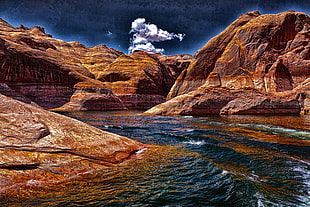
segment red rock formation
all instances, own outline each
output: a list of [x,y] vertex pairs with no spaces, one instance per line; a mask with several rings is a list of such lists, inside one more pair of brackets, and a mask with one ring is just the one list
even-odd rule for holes
[[[230,88],[254,88],[263,91],[271,84],[263,78],[268,75],[277,78],[272,82],[280,87],[273,87],[270,91],[282,91],[287,89],[282,87],[281,79],[292,79],[291,87],[295,87],[303,81],[309,74],[309,64],[307,60],[307,56],[309,49],[309,17],[305,14],[290,11],[278,14],[265,15],[261,15],[257,12],[251,12],[243,15],[220,34],[212,39],[201,49],[195,55],[195,59],[187,70],[180,75],[169,95],[169,98],[192,91],[203,85],[211,72],[216,72],[219,74],[222,86]],[[269,70],[273,64],[277,64],[281,62],[282,66],[282,73],[278,67],[277,73],[271,70],[272,74],[268,74]],[[245,84],[238,85],[242,78]],[[292,77],[287,76],[292,75]]]
[[223,32],[217,36],[211,39],[205,46],[195,53],[195,58],[187,69],[183,71],[176,81],[173,87],[168,96],[168,100],[174,97],[194,90],[205,83],[205,81],[209,74],[213,71],[216,61],[223,53],[225,49],[240,27],[241,27],[252,19],[256,18],[260,14],[257,12],[251,12],[243,15],[229,26]]
[[160,103],[164,102],[169,91],[179,73],[188,66],[191,56],[185,55],[166,56],[157,54],[150,54],[139,52],[130,55],[126,55],[119,51],[102,45],[94,47],[87,47],[77,42],[65,42],[54,38],[50,35],[46,34],[43,27],[27,28],[23,26],[15,28],[0,18],[0,83],[5,84],[8,88],[2,88],[5,94],[17,99],[35,103],[47,109],[70,110],[96,110],[138,108],[146,109]]
[[119,97],[113,94],[111,90],[105,88],[95,87],[87,87],[83,86],[85,87],[77,87],[75,91],[71,97],[69,102],[59,108],[53,109],[55,111],[72,111],[103,110],[121,110],[128,109],[123,102]]
[[[243,99],[239,97],[231,102],[226,107],[221,104],[215,106],[213,102],[206,106],[205,102],[210,99],[200,98],[201,107],[196,105],[194,106],[200,108],[201,112],[206,114],[211,113],[207,108],[219,108],[216,110],[226,114],[265,113],[298,113],[306,107],[296,99],[302,93],[307,95],[305,87],[301,89],[300,85],[305,83],[308,79],[310,74],[310,63],[309,59],[310,39],[310,17],[305,14],[292,11],[280,13],[279,14],[261,15],[257,12],[251,12],[243,15],[220,34],[212,39],[201,49],[197,52],[188,69],[183,71],[172,88],[168,96],[171,101],[172,105],[176,105],[176,101],[181,102],[186,100],[190,102],[187,95],[182,96],[184,100],[177,96],[191,92],[198,94],[208,93],[209,95],[220,88],[224,88],[231,91],[227,96],[237,90],[244,90],[245,94],[260,93],[264,98],[255,101],[255,96],[249,99]],[[193,106],[188,105],[187,113],[191,115]],[[163,111],[169,111],[171,107],[166,104],[166,109],[159,107]],[[287,97],[285,92],[289,92],[294,95]],[[210,95],[215,99],[220,98],[214,95]],[[203,89],[210,88],[207,92]],[[198,100],[192,99],[193,103]],[[182,106],[178,105],[178,107],[185,108]]]
[[137,151],[142,149],[146,146],[138,142],[111,133],[105,132],[76,120],[16,101],[0,94],[0,117],[1,121],[0,130],[0,194],[16,189],[20,189],[38,184],[43,185],[60,182],[81,174],[115,165],[130,157]]
[[[43,107],[48,109],[60,107],[69,102],[71,97],[77,89],[84,90],[78,86],[82,83],[94,88],[106,88],[103,83],[94,79],[94,74],[90,72],[92,68],[101,66],[103,67],[109,64],[122,53],[102,45],[93,48],[89,48],[79,43],[73,42],[66,43],[66,42],[52,38],[51,35],[45,34],[44,29],[40,27],[28,28],[23,26],[15,28],[10,25],[3,20],[0,20],[0,28],[1,32],[0,41],[0,82],[7,85],[10,90],[13,98],[17,98],[23,97],[26,102],[34,102]],[[110,95],[113,100],[114,96],[110,91],[105,94],[106,98]],[[108,107],[113,109],[113,105]]]
[[224,115],[241,114],[279,114],[283,113],[288,114],[297,114],[301,112],[300,103],[296,98],[296,96],[291,96],[284,99],[280,97],[273,97],[256,91],[238,90],[230,90],[222,88],[200,87],[199,89],[176,97],[152,108],[143,113],[146,115],[195,115],[199,116],[206,114],[220,114]]
[[171,73],[173,76],[174,80],[176,80],[183,70],[187,69],[190,63],[193,58],[193,56],[188,54],[174,55],[164,55],[156,54],[160,62],[166,66],[171,72]]
[[167,95],[175,80],[177,75],[185,68],[187,67],[191,56],[189,55],[183,55],[167,56],[156,54],[151,54],[141,51],[137,51],[132,54],[126,55],[124,54],[119,57],[111,64],[98,73],[97,74],[96,78],[101,81],[119,97],[127,108],[139,108],[146,109],[165,101]]

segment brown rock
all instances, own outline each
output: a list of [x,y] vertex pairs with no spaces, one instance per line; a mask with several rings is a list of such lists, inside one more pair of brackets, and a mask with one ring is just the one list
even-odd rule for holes
[[[43,27],[27,28],[23,26],[17,28],[13,27],[1,19],[0,24],[1,35],[0,40],[0,63],[1,67],[0,76],[0,82],[7,85],[10,90],[13,98],[19,97],[23,97],[26,102],[34,102],[43,107],[48,109],[60,107],[69,102],[71,97],[77,88],[76,83],[86,82],[94,88],[105,88],[104,83],[94,80],[95,75],[90,72],[93,68],[104,67],[109,64],[121,54],[121,52],[102,45],[96,47],[90,48],[76,42],[71,42],[67,43],[63,41],[52,38],[51,35],[45,34]],[[97,97],[96,93],[92,94]]]
[[[242,76],[250,80],[246,85],[241,85],[240,88],[251,88],[267,92],[291,90],[304,80],[306,76],[300,77],[303,72],[309,71],[309,65],[300,61],[304,59],[300,57],[291,64],[293,59],[286,56],[294,51],[285,49],[287,44],[297,38],[298,33],[305,29],[308,30],[307,26],[310,19],[306,14],[289,11],[277,14],[259,16],[241,27],[236,33],[234,37],[227,46],[221,57],[215,63],[214,71],[219,72],[222,82],[222,86],[229,87],[233,86],[236,78],[238,79]],[[292,72],[295,65],[301,66],[298,72]]]
[[245,90],[234,90],[221,88],[201,87],[199,89],[176,97],[166,102],[156,106],[143,113],[146,115],[197,115],[199,116],[207,114],[221,114],[225,115],[240,114],[299,114],[301,111],[300,101],[298,101],[293,93],[289,97],[283,98],[261,93],[257,91]]
[[55,183],[69,179],[75,176],[119,163],[128,158],[137,151],[145,147],[143,144],[111,133],[105,132],[76,120],[16,101],[0,94],[0,117],[1,121],[0,130],[0,192],[1,194],[16,188],[18,189],[32,185],[51,183]]
[[205,46],[195,53],[195,58],[187,69],[183,71],[176,81],[174,85],[168,96],[168,99],[172,98],[179,95],[192,91],[204,84],[208,76],[213,70],[216,62],[220,57],[223,53],[225,49],[240,27],[241,27],[252,19],[260,15],[258,12],[251,12],[246,14],[242,15],[221,33],[217,36],[211,39]]
[[301,108],[301,114],[304,115],[310,114],[310,78],[309,78],[301,84],[300,83],[299,87],[295,88],[295,91],[299,92],[297,99],[299,100]]
[[119,97],[124,103],[127,108],[149,108],[164,101],[175,79],[170,70],[163,64],[161,62],[156,54],[151,54],[141,51],[137,51],[132,54],[127,55],[123,54],[101,72],[99,72],[96,78],[101,81]]
[[209,88],[200,87],[199,89],[176,97],[167,101],[144,112],[145,115],[192,115],[215,114],[219,114],[221,109],[225,106],[232,100],[238,97],[247,94],[242,91],[236,91],[232,94],[231,91],[223,89]]
[[166,66],[170,71],[173,77],[174,81],[176,80],[183,70],[187,69],[190,64],[190,63],[193,58],[193,56],[188,54],[174,55],[164,55],[156,54],[160,62]]
[[241,114],[299,114],[300,112],[300,108],[299,101],[297,100],[281,100],[271,99],[268,97],[252,97],[250,98],[238,98],[231,101],[224,107],[221,109],[220,114],[228,114],[226,115]]
[[[309,53],[310,49],[310,17],[303,13],[290,11],[277,14],[260,15],[258,12],[251,12],[243,15],[233,23],[219,35],[209,41],[202,49],[197,52],[188,69],[183,71],[169,93],[168,98],[171,102],[161,106],[161,110],[169,112],[172,106],[179,107],[183,110],[173,109],[181,115],[185,110],[187,114],[196,113],[198,106],[201,114],[208,114],[216,111],[220,111],[225,114],[266,113],[308,113],[308,98],[300,98],[302,94],[307,94],[310,71]],[[231,94],[222,94],[228,97],[236,91],[243,91],[244,97],[239,96],[232,98],[226,106],[212,102],[206,105],[208,99],[204,97],[197,106],[197,99],[192,96],[192,105],[189,96],[185,93],[192,92],[189,94],[200,94],[203,98],[204,88],[208,88],[207,92],[209,97],[213,90],[217,91],[223,88]],[[226,99],[213,94],[210,99]],[[188,103],[186,107],[175,101],[185,102]],[[170,99],[182,94],[184,98]],[[257,97],[257,93],[262,94]],[[208,110],[209,106],[213,110]],[[286,94],[290,94],[289,98]],[[192,107],[196,107],[195,111]]]
[[23,102],[25,103],[32,104],[30,103],[34,104],[33,103],[31,99],[24,96],[20,93],[18,93],[18,92],[11,89],[8,85],[4,83],[0,83],[0,94],[2,94],[8,97],[10,97]]
[[28,103],[35,103],[47,109],[68,110],[105,110],[133,108],[149,108],[165,101],[167,95],[176,78],[183,69],[187,68],[193,56],[187,55],[166,56],[158,54],[148,54],[140,51],[127,55],[117,50],[101,45],[94,47],[89,47],[77,42],[66,42],[56,39],[45,33],[44,28],[40,27],[29,28],[22,26],[15,28],[3,20],[0,20],[0,29],[1,33],[0,42],[0,83],[5,84],[8,88],[4,90],[5,94]]
[[74,93],[71,97],[69,102],[62,106],[52,110],[59,111],[73,111],[104,110],[121,110],[128,109],[123,102],[119,97],[113,94],[111,90],[105,88],[87,87],[80,87],[82,88],[77,88]]
[[[304,61],[308,58],[309,44],[309,26],[310,19],[306,14],[290,11],[277,14],[265,15],[261,15],[257,12],[251,12],[243,15],[233,23],[223,32],[211,40],[200,50],[195,54],[195,58],[188,69],[180,76],[170,93],[169,98],[194,90],[204,84],[209,74],[213,71],[218,73],[223,87],[236,88],[236,83],[242,81],[238,88],[254,88],[263,91],[269,90],[274,91],[279,91],[290,90],[302,82],[309,74],[309,61]],[[282,83],[283,79],[291,79],[289,85],[282,88],[288,82]],[[270,82],[271,80],[274,86],[270,88]],[[271,68],[274,63],[275,65]]]

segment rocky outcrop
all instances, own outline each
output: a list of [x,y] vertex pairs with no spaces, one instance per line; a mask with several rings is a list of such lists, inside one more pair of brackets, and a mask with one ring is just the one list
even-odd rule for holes
[[166,56],[158,54],[152,54],[141,51],[137,51],[132,54],[125,55],[124,54],[117,58],[113,63],[109,65],[101,71],[97,73],[96,79],[101,81],[119,97],[127,108],[138,108],[146,109],[165,101],[166,97],[176,78],[179,73],[188,66],[191,56],[189,55]]
[[217,36],[211,39],[205,46],[195,53],[194,59],[186,70],[184,70],[177,80],[169,94],[167,99],[170,99],[177,96],[194,90],[204,84],[208,76],[213,70],[216,62],[220,57],[231,40],[234,36],[238,29],[253,19],[260,15],[258,12],[252,12],[245,14],[235,21],[221,33]]
[[172,55],[164,55],[156,54],[157,57],[161,63],[167,67],[170,71],[173,77],[174,81],[176,80],[183,70],[187,69],[189,67],[190,63],[193,58],[193,56],[188,54]]
[[237,114],[273,114],[299,114],[301,111],[300,104],[298,100],[294,98],[288,99],[283,99],[275,97],[263,96],[253,96],[249,98],[247,97],[236,98],[231,101],[225,106],[221,109],[220,114],[230,115]]
[[192,91],[204,84],[210,75],[218,74],[221,86],[233,89],[242,88],[252,88],[257,90],[270,92],[291,90],[297,86],[309,76],[309,25],[310,19],[306,14],[290,11],[277,14],[261,15],[257,12],[252,12],[242,15],[226,29],[220,34],[212,39],[201,49],[195,54],[195,58],[187,70],[180,75],[169,95],[170,98]]
[[0,129],[0,194],[17,189],[34,185],[44,185],[50,183],[55,183],[63,181],[85,173],[115,165],[129,158],[139,150],[145,148],[144,144],[111,133],[105,132],[76,120],[35,107],[0,95],[0,118],[1,122]]
[[23,26],[17,28],[13,27],[3,20],[0,20],[0,28],[1,32],[0,39],[0,82],[5,85],[13,92],[11,98],[24,97],[37,104],[48,109],[59,107],[70,101],[71,97],[77,88],[76,84],[85,82],[89,85],[104,87],[104,84],[94,79],[94,75],[87,69],[89,68],[111,62],[122,53],[121,52],[102,46],[91,48],[86,47],[79,43],[73,42],[67,43],[63,41],[52,38],[51,35],[45,34],[43,27],[27,28]]
[[58,111],[85,111],[90,110],[94,111],[99,110],[123,110],[128,109],[120,98],[114,94],[113,94],[111,90],[105,88],[85,86],[83,87],[77,87],[75,91],[71,97],[69,102],[58,108],[53,109],[51,110]]
[[[220,89],[231,91],[226,95],[229,96],[237,91],[245,91],[242,93],[250,95],[260,93],[264,98],[255,99],[255,96],[249,99],[241,97],[236,97],[225,105],[218,105],[217,112],[226,114],[267,113],[303,113],[308,106],[308,98],[305,98],[301,101],[302,94],[308,94],[308,88],[300,87],[310,77],[310,60],[309,56],[310,42],[310,18],[307,14],[291,11],[275,14],[261,15],[257,12],[250,12],[242,15],[226,29],[220,34],[212,39],[201,49],[196,54],[189,67],[181,73],[168,95],[169,103],[182,102],[186,100],[190,102],[188,94],[201,94],[206,93],[214,99],[222,98],[211,94]],[[201,107],[201,114],[207,114],[212,113],[207,108],[209,107],[214,108],[213,101],[207,106],[204,99],[199,106],[195,105],[189,105],[186,113],[182,112],[181,114],[193,114],[192,107]],[[163,111],[170,111],[160,106]],[[167,109],[172,107],[166,104]],[[291,94],[288,99],[287,93]],[[198,100],[192,99],[193,103]],[[203,91],[208,87],[208,91]]]
[[232,90],[221,88],[203,87],[203,86],[196,90],[176,97],[166,102],[156,106],[143,113],[147,115],[197,115],[198,116],[208,114],[220,114],[224,115],[243,114],[299,114],[301,111],[300,103],[296,97],[297,96],[292,95],[285,97],[280,97],[272,96],[255,91],[245,90]]
[[142,52],[126,55],[119,51],[102,45],[94,47],[87,47],[77,42],[65,42],[54,38],[50,35],[45,33],[44,28],[40,27],[29,28],[22,26],[15,28],[0,18],[0,83],[5,85],[6,95],[29,103],[31,102],[47,109],[72,110],[103,110],[137,108],[146,109],[165,101],[167,95],[177,76],[188,66],[192,56],[186,55],[165,56],[158,54],[149,54]]

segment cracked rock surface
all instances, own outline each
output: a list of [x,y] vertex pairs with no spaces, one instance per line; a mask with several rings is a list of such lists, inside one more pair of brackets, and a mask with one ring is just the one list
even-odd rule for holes
[[0,194],[9,190],[15,189],[33,183],[53,183],[66,180],[80,174],[112,166],[130,158],[135,152],[144,148],[143,144],[118,135],[102,131],[79,121],[20,102],[2,95],[0,95]]

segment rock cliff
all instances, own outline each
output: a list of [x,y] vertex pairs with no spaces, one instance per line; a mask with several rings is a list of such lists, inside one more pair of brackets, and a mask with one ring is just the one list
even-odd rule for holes
[[96,74],[96,79],[101,81],[121,99],[127,108],[149,108],[165,101],[167,95],[180,72],[188,66],[192,56],[188,55],[184,55],[166,56],[158,54],[153,54],[141,51],[137,51],[132,54],[124,55],[119,56],[116,60],[101,71]]
[[16,99],[35,104],[47,109],[70,110],[103,110],[137,108],[149,108],[164,101],[178,74],[187,67],[192,57],[188,55],[167,56],[155,55],[139,52],[127,56],[120,51],[101,45],[94,47],[87,47],[77,42],[66,42],[54,38],[50,35],[45,33],[44,28],[40,27],[29,28],[22,26],[15,28],[0,18],[0,81],[1,85],[0,92]]
[[[0,73],[0,82],[5,85],[4,92],[10,89],[11,93],[11,97],[21,100],[20,97],[24,97],[23,100],[29,100],[26,102],[33,102],[43,107],[48,109],[60,107],[69,101],[73,93],[78,89],[82,90],[79,85],[87,85],[95,88],[99,87],[104,88],[104,84],[94,79],[94,74],[90,72],[92,67],[99,65],[107,64],[113,61],[121,52],[102,46],[98,46],[93,48],[89,48],[77,42],[71,42],[67,43],[63,41],[52,38],[51,35],[45,33],[44,28],[40,27],[28,28],[21,26],[16,28],[1,19],[0,22],[0,61],[1,68]],[[90,60],[92,56],[94,60]],[[111,94],[110,92],[104,95]]]
[[[217,113],[226,114],[265,113],[306,113],[309,109],[308,102],[309,98],[308,87],[310,71],[310,17],[303,13],[289,11],[281,13],[261,15],[257,12],[250,12],[242,15],[221,33],[212,39],[202,48],[196,54],[189,67],[180,74],[168,95],[168,102],[147,112],[149,114],[195,114],[197,110],[201,114]],[[242,91],[243,96],[234,96]],[[218,92],[227,97],[218,96]],[[215,108],[209,112],[208,107]],[[185,106],[180,103],[191,103]],[[200,94],[198,99],[196,94]],[[227,100],[222,103],[222,99]],[[267,110],[269,108],[274,110]]]
[[26,104],[4,96],[0,94],[0,118],[1,122],[0,127],[0,194],[9,192],[33,185],[44,185],[50,183],[55,183],[67,180],[81,174],[115,165],[129,158],[139,150],[145,148],[144,144],[111,133],[105,132],[76,120]]

